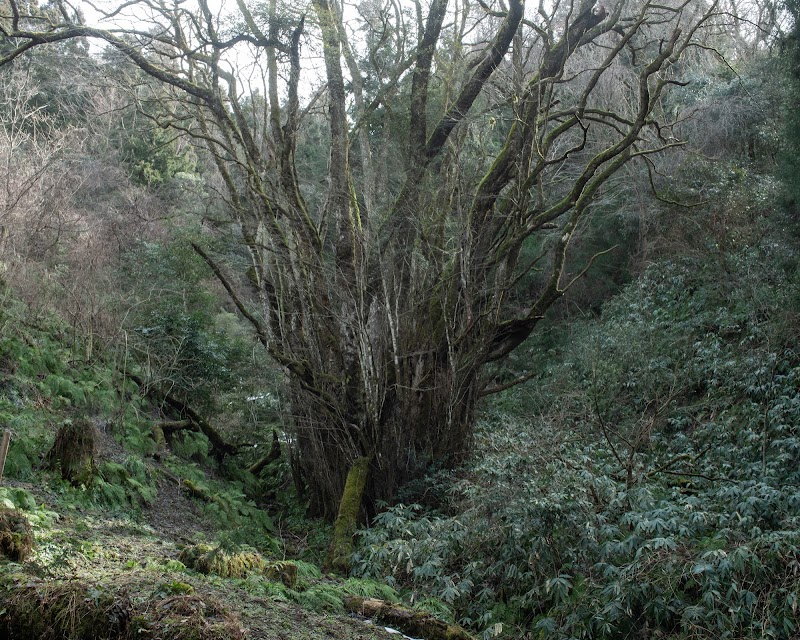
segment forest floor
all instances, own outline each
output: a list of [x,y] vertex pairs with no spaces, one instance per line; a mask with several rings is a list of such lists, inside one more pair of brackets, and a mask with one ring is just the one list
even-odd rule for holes
[[[4,479],[0,487],[26,492],[35,498],[39,518],[33,517],[34,550],[22,563],[5,563],[3,570],[6,592],[34,590],[44,611],[55,591],[88,602],[92,597],[100,610],[104,594],[122,604],[112,610],[129,609],[127,616],[160,607],[174,606],[180,600],[181,609],[172,611],[160,629],[154,625],[144,637],[208,640],[226,637],[260,640],[377,640],[403,636],[360,617],[331,612],[316,612],[296,603],[257,595],[246,579],[233,579],[192,571],[179,561],[181,550],[199,540],[213,539],[215,526],[204,517],[198,502],[188,497],[158,462],[151,464],[150,473],[158,480],[155,500],[141,508],[125,512],[75,504],[53,485]],[[113,630],[87,629],[81,617],[88,619],[95,613],[77,606],[70,611],[71,622],[53,620],[48,630],[11,619],[10,638],[34,637],[44,631],[46,637],[115,638]],[[127,452],[110,436],[99,429],[97,450],[102,459],[122,461]],[[337,583],[336,577],[319,575],[319,582]],[[186,626],[182,633],[169,626],[177,624]],[[194,624],[194,635],[184,632]]]
[[178,560],[182,548],[198,533],[209,532],[195,505],[167,480],[162,482],[155,502],[139,514],[112,513],[75,507],[67,508],[52,490],[29,483],[4,481],[3,485],[26,490],[35,497],[41,509],[49,515],[50,525],[34,528],[35,544],[32,555],[21,564],[12,578],[17,585],[86,585],[93,589],[123,596],[138,604],[162,601],[171,596],[191,594],[235,624],[239,627],[244,637],[256,640],[377,640],[399,636],[358,617],[310,611],[297,604],[257,596],[249,591],[243,581],[202,574],[183,568]]

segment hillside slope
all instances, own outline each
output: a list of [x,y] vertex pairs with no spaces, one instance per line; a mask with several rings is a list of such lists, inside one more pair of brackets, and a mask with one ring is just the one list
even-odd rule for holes
[[[90,639],[136,637],[192,639],[237,638],[301,640],[346,638],[364,640],[393,636],[363,619],[346,615],[342,599],[348,595],[396,597],[390,589],[368,581],[342,581],[325,575],[311,562],[285,560],[285,547],[268,515],[244,495],[241,485],[224,481],[214,469],[177,456],[159,446],[152,434],[154,412],[132,383],[124,380],[111,362],[83,361],[64,339],[68,332],[55,319],[29,321],[23,308],[7,295],[0,316],[0,427],[11,431],[11,444],[0,489],[0,530],[4,514],[23,514],[32,527],[33,545],[31,553],[0,561],[0,633],[8,638]],[[94,435],[93,475],[84,485],[63,479],[59,462],[50,451],[60,426],[78,425]],[[11,531],[0,531],[0,549],[8,553],[7,540],[25,533],[23,524],[15,524]],[[193,549],[215,561],[189,569]],[[243,570],[236,562],[248,557]]]

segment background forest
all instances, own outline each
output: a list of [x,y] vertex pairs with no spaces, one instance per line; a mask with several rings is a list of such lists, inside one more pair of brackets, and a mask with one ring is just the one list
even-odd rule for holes
[[[140,527],[139,551],[159,536],[180,543],[180,557],[140,567],[159,584],[126,583],[126,593],[150,589],[163,604],[216,588],[233,609],[244,593],[269,603],[340,615],[355,597],[372,597],[426,612],[485,638],[798,638],[800,633],[800,66],[796,3],[638,3],[529,6],[514,2],[309,4],[253,3],[225,22],[202,2],[196,19],[162,3],[138,3],[150,16],[136,26],[85,26],[96,8],[4,1],[0,9],[0,424],[12,434],[0,498],[34,526],[34,556],[3,564],[0,627],[15,637],[118,638],[130,631],[110,624],[104,594],[120,599],[116,574],[85,577],[63,549],[95,562],[123,554],[121,533],[99,538],[90,523],[110,516]],[[260,633],[246,621],[206,624],[196,637],[300,638],[329,623],[311,617]],[[78,596],[103,611],[103,624],[65,626],[57,604],[78,577],[99,589]],[[92,459],[79,475],[52,460],[65,425],[92,435]],[[146,627],[157,637],[183,637],[166,613]],[[28,627],[22,600],[37,592],[42,627]],[[177,509],[194,515],[168,529],[148,529],[153,518],[169,523]],[[195,621],[214,617],[204,608],[174,614]],[[164,506],[174,484],[185,500]],[[362,637],[332,625],[327,634]]]

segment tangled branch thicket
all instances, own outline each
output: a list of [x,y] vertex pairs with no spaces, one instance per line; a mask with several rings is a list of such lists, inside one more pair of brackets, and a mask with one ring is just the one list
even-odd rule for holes
[[[0,65],[10,65],[35,48],[79,38],[98,38],[159,85],[148,101],[150,118],[189,137],[211,154],[245,265],[234,276],[221,257],[198,249],[260,341],[286,375],[294,432],[292,446],[300,485],[307,487],[313,513],[334,517],[350,464],[364,456],[371,460],[365,492],[368,511],[380,500],[391,499],[399,485],[430,465],[456,465],[469,451],[479,398],[499,388],[493,382],[498,366],[526,339],[587,265],[570,263],[572,238],[613,176],[626,165],[682,144],[672,127],[683,105],[670,102],[670,89],[681,84],[684,57],[707,39],[706,28],[716,23],[717,5],[696,0],[661,3],[622,0],[609,6],[586,0],[531,11],[519,0],[506,6],[450,5],[444,0],[417,6],[416,20],[401,7],[375,5],[352,20],[335,0],[314,0],[307,16],[274,2],[250,7],[239,2],[237,15],[222,18],[201,0],[196,11],[127,2],[125,12],[143,11],[153,29],[104,30],[86,25],[67,6],[33,12],[15,0],[7,0],[0,22],[5,43]],[[308,102],[299,90],[307,69],[302,46],[321,50],[325,82]],[[300,163],[301,141],[310,134],[329,149],[328,157]],[[241,54],[253,61],[246,75],[234,65]],[[492,133],[478,149],[474,143],[489,124]]]

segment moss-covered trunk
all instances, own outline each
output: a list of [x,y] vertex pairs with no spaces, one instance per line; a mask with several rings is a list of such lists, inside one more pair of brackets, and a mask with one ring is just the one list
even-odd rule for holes
[[334,414],[312,396],[297,388],[292,399],[292,413],[295,418],[295,434],[289,445],[310,504],[311,514],[334,521],[338,516],[348,472],[355,459],[366,456],[371,460],[362,503],[367,516],[375,515],[379,502],[393,502],[400,487],[423,474],[432,467],[451,468],[462,462],[469,453],[481,382],[479,368],[472,363],[473,355],[449,354],[433,341],[436,337],[419,330],[416,345],[409,339],[402,351],[413,354],[393,362],[393,356],[388,350],[381,355],[382,365],[346,377],[349,381],[358,380],[363,400],[359,403],[347,402],[354,393],[350,388],[345,389],[330,387],[332,396],[339,391],[340,404],[349,409]]
[[361,457],[354,462],[348,473],[335,524],[333,537],[326,560],[326,569],[348,574],[350,569],[350,557],[353,551],[353,536],[356,530],[369,470],[370,458],[366,457]]

